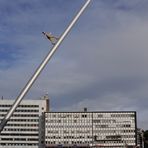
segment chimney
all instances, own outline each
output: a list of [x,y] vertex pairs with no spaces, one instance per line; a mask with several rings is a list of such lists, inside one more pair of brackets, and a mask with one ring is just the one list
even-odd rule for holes
[[87,108],[85,106],[84,111],[85,112],[87,112]]

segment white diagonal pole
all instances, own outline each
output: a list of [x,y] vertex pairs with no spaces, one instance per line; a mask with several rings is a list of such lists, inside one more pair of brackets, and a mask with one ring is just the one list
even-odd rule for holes
[[87,0],[85,3],[76,15],[69,25],[60,37],[56,44],[53,47],[42,62],[41,63],[27,83],[20,93],[16,99],[14,103],[2,121],[0,125],[0,132],[1,132],[8,121],[17,107],[20,103],[24,97],[30,89],[33,84],[40,74],[46,65],[53,55],[64,39],[69,32],[72,28],[80,16],[86,8],[91,1],[92,0]]

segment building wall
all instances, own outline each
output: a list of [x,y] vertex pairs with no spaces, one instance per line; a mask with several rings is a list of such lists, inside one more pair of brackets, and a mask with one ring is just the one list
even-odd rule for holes
[[[4,128],[0,135],[0,148],[37,148],[43,145],[45,136],[44,138],[45,133],[44,128],[44,120],[43,113],[47,111],[47,105],[48,99],[46,98],[38,100],[23,100],[14,113],[10,120]],[[7,100],[3,99],[5,100],[0,100],[0,120],[2,120],[5,115],[12,105],[14,101],[15,100]]]
[[[92,130],[89,129],[92,129],[92,113],[52,113],[47,113],[45,114],[46,128],[46,133],[45,131],[46,138],[45,140],[47,145],[53,147],[51,146],[62,145],[68,145],[66,146],[78,144],[81,145],[85,145],[89,144],[92,140]],[[86,115],[87,117],[87,118],[85,117]]]
[[45,113],[45,137],[46,147],[54,147],[59,146],[70,147],[76,145],[80,147],[88,147],[93,145],[103,147],[123,147],[128,145],[129,146],[135,146],[136,144],[136,112],[49,112]]
[[102,113],[93,113],[93,134],[96,138],[94,141],[94,143],[104,146],[126,146],[124,145],[131,146],[135,146],[136,144],[136,127],[135,116],[136,118],[135,112],[111,112],[113,113],[106,112]]

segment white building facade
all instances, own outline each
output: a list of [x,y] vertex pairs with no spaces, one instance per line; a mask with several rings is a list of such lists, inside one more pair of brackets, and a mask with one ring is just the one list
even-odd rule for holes
[[124,111],[126,112],[49,112],[45,113],[45,138],[46,148],[55,147],[105,147],[112,147],[116,148],[127,147],[127,146],[132,147],[136,146],[136,125],[137,127],[136,120],[136,112],[132,111],[128,112]]
[[[49,100],[46,96],[39,100],[28,100],[24,99],[18,107],[10,119],[7,123],[0,135],[0,148],[39,148],[44,146],[45,132],[44,124],[45,126],[44,117],[44,112],[50,111],[49,110]],[[8,111],[12,105],[14,101],[15,100],[8,100],[2,99],[4,100],[0,100],[0,121],[1,121]]]

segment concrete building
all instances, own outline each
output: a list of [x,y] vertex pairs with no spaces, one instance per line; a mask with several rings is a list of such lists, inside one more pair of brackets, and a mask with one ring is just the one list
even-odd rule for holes
[[[44,124],[45,126],[44,117],[44,112],[50,111],[49,110],[49,101],[48,96],[44,96],[42,99],[38,100],[28,100],[24,99],[18,107],[14,113],[10,120],[5,127],[0,135],[0,148],[42,148],[44,144],[45,135],[45,131]],[[0,122],[6,114],[9,109],[12,105],[14,101],[15,100],[7,100],[4,99],[0,100]]]
[[127,147],[132,147],[136,146],[137,137],[136,134],[136,112],[131,111],[119,112],[87,112],[86,110],[83,112],[46,112],[45,115],[45,138],[46,148],[55,147],[59,146],[60,147],[93,147],[91,146],[98,147],[110,147],[114,148]]

